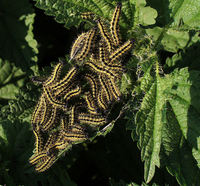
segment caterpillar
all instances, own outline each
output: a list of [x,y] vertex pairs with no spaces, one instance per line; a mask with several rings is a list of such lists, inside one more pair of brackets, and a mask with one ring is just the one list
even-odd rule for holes
[[[75,63],[82,62],[79,69],[77,64],[72,67],[60,78],[64,64],[61,60],[53,69],[50,76],[44,80],[39,80],[37,81],[43,85],[42,93],[33,113],[31,120],[34,129],[33,132],[35,136],[35,153],[29,160],[30,164],[35,165],[35,170],[38,172],[43,172],[50,168],[64,150],[67,149],[77,143],[87,140],[90,133],[89,127],[96,131],[102,126],[108,123],[109,111],[115,101],[119,101],[122,95],[116,82],[121,79],[123,71],[122,58],[133,46],[134,40],[131,39],[122,44],[119,34],[119,21],[121,12],[122,4],[118,3],[113,13],[109,26],[102,20],[92,13],[88,12],[82,13],[81,17],[84,19],[90,19],[97,25],[88,31],[78,36],[71,48],[69,61],[74,60]],[[81,81],[83,76],[86,81]],[[33,80],[38,80],[33,78]]]
[[95,99],[97,99],[98,91],[98,84],[99,84],[97,80],[97,77],[93,76],[95,75],[89,74],[85,74],[85,76],[83,76],[87,79],[85,80],[88,80],[90,85],[91,85],[92,93],[92,97]]
[[94,100],[94,99],[90,93],[91,92],[87,92],[86,94],[85,92],[85,99],[87,106],[87,110],[88,108],[89,113],[93,114],[97,114],[97,111],[98,109]]
[[112,19],[110,23],[110,29],[113,40],[113,41],[115,45],[116,46],[120,44],[119,33],[119,19],[121,11],[122,4],[119,2],[116,7],[114,11]]
[[80,113],[78,116],[78,121],[79,119],[80,123],[85,124],[98,126],[102,125],[106,123],[106,119],[104,117],[90,114],[84,113]]
[[54,68],[54,69],[51,75],[43,84],[45,86],[49,86],[58,81],[58,77],[59,79],[61,72],[62,67],[63,69],[63,62],[60,61]]
[[81,91],[81,87],[79,86],[76,87],[76,88],[69,91],[65,94],[64,99],[66,101],[68,101],[73,97],[80,95]]
[[110,63],[112,63],[117,60],[117,59],[121,57],[128,51],[132,48],[134,42],[133,38],[132,40],[130,40],[126,42],[110,54],[109,59],[110,59]]

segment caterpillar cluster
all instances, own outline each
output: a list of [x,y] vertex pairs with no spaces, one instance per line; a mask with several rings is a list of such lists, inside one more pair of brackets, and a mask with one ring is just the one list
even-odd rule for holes
[[[33,113],[31,121],[33,128],[33,132],[35,136],[35,151],[33,155],[29,160],[30,164],[35,165],[35,171],[42,172],[48,169],[56,160],[60,151],[68,148],[74,144],[79,143],[89,138],[88,128],[95,130],[107,123],[107,112],[112,104],[120,99],[121,95],[117,83],[120,80],[123,73],[123,68],[121,60],[125,53],[131,49],[133,45],[133,40],[129,40],[122,45],[119,35],[119,20],[122,4],[118,3],[114,11],[112,19],[110,23],[110,29],[101,19],[95,18],[94,14],[89,12],[81,14],[83,19],[92,19],[97,25],[97,26],[77,37],[72,47],[69,59],[75,61],[76,65],[70,68],[68,72],[61,78],[64,62],[60,61],[54,68],[51,75],[47,79],[43,79],[34,77],[33,81],[37,82],[42,84],[42,93]],[[85,87],[83,81],[89,86],[89,90]],[[82,71],[79,66],[82,62]]]

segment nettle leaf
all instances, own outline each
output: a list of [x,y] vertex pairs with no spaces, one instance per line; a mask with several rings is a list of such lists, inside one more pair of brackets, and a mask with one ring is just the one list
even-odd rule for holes
[[128,75],[130,74],[124,73],[122,76],[122,78],[120,86],[120,90],[124,96],[125,95],[129,93],[128,89],[129,90],[130,89],[132,84],[132,80],[130,76]]
[[154,82],[150,87],[148,91],[146,92],[142,102],[140,110],[137,113],[136,117],[137,131],[138,136],[139,134],[139,139],[138,144],[141,149],[141,157],[142,161],[145,161],[144,174],[144,178],[147,183],[151,180],[154,175],[155,171],[155,166],[160,167],[160,158],[159,156],[161,143],[162,131],[163,124],[162,117],[163,108],[165,103],[165,97],[163,93],[163,91],[166,87],[166,83],[160,77],[158,73],[157,72]]
[[183,24],[194,29],[200,29],[200,0],[181,0],[183,1],[170,0],[169,3],[169,8],[171,11],[170,15],[173,19],[174,20],[173,23],[175,25],[179,25],[181,20],[183,23]]
[[149,90],[151,88],[149,87],[153,85],[152,84],[154,81],[153,77],[151,73],[152,71],[153,66],[154,68],[155,63],[154,58],[148,58],[148,60],[143,61],[145,62],[139,63],[141,66],[140,73],[143,72],[142,78],[139,79],[140,85],[140,89],[145,92]]
[[147,33],[153,36],[153,40],[155,40],[158,45],[162,45],[163,49],[170,52],[176,52],[180,49],[183,49],[190,46],[198,41],[199,41],[198,33],[196,32],[190,31],[189,29],[187,30],[183,30],[176,28],[167,28],[155,27],[151,29],[146,29]]
[[196,162],[192,154],[192,149],[184,138],[178,122],[172,108],[169,103],[166,106],[165,110],[164,119],[165,121],[163,126],[163,130],[161,152],[161,156],[162,164],[165,165],[170,174],[171,174],[176,177],[177,180],[180,185],[199,185],[200,183],[199,182],[200,172],[196,164]]
[[39,0],[41,1],[35,0],[36,2],[36,7],[43,9],[47,15],[55,16],[55,20],[60,23],[64,23],[65,27],[69,28],[72,26],[78,26],[82,20],[80,16],[81,13],[91,11],[100,16],[104,15],[104,17],[111,17],[108,15],[111,15],[115,5],[108,1],[85,1],[77,0],[79,1],[71,0],[59,0],[55,1],[49,0]]
[[199,8],[200,1],[198,0],[188,0],[174,1],[176,0],[162,1],[153,0],[147,3],[151,4],[149,5],[151,6],[157,10],[159,15],[158,18],[159,25],[174,24],[172,25],[180,26],[189,27],[192,29],[199,29],[200,23],[200,11],[199,13],[200,6]]
[[35,15],[28,0],[24,0],[17,3],[17,5],[15,1],[8,1],[4,0],[0,2],[0,11],[1,15],[0,20],[0,28],[1,26],[0,35],[1,35],[0,40],[0,99],[15,99],[15,94],[19,94],[19,90],[24,84],[25,78],[36,70],[31,69],[35,64],[37,60],[36,54],[38,53],[36,40],[33,37],[33,24]]
[[[189,1],[191,0],[179,1],[171,0],[168,2],[164,2],[166,1],[160,2],[154,1],[149,3],[153,5],[153,7],[157,9],[159,14],[158,23],[156,27],[149,29],[146,30],[148,34],[152,35],[154,40],[156,41],[156,44],[161,45],[166,50],[172,52],[176,52],[180,49],[183,49],[190,46],[198,41],[199,41],[199,39],[197,31],[199,30],[200,26],[200,5],[199,7],[200,2],[199,0],[195,0]],[[164,27],[159,27],[161,25]]]
[[[200,157],[200,133],[199,135],[200,127],[198,123],[200,119],[199,111],[200,107],[199,108],[200,75],[200,71],[190,71],[186,68],[179,71],[175,70],[173,73],[162,78],[156,72],[154,80],[149,89],[145,88],[141,85],[142,90],[146,93],[142,101],[140,110],[137,112],[136,117],[137,133],[139,137],[138,145],[141,150],[141,157],[142,161],[145,161],[144,174],[145,172],[144,178],[147,183],[152,180],[155,170],[155,166],[165,165],[170,173],[176,176],[178,182],[181,184],[191,185],[193,183],[198,183],[200,172],[198,168]],[[150,65],[145,65],[148,67],[144,73],[144,80],[147,74],[152,78],[149,71],[152,66]],[[185,154],[181,160],[179,156],[184,152]],[[166,160],[161,162],[160,163],[160,158]],[[169,102],[170,107],[165,105]],[[192,170],[189,174],[188,170]],[[134,129],[132,134],[135,134]]]
[[1,143],[0,148],[1,156],[1,160],[0,175],[2,176],[1,180],[2,182],[1,183],[13,184],[17,184],[17,180],[15,180],[17,174],[19,178],[24,171],[25,166],[29,165],[28,164],[28,157],[31,151],[31,147],[33,146],[32,142],[31,131],[27,129],[30,127],[29,123],[22,123],[18,120],[16,120],[12,122],[8,120],[7,119],[3,120],[0,119],[0,126],[2,130],[1,129],[0,137]]
[[138,12],[138,20],[137,22],[142,25],[145,26],[155,24],[155,19],[157,16],[157,11],[154,9],[148,6],[146,6],[146,1],[144,0],[136,0],[136,15]]
[[172,74],[171,79],[173,80],[172,83],[171,89],[167,89],[166,92],[165,92],[173,111],[181,130],[182,134],[189,144],[193,151],[194,156],[199,166],[200,162],[199,163],[200,158],[200,128],[199,124],[200,116],[200,100],[200,82],[200,72],[198,71],[193,70],[188,72],[188,68],[184,68],[179,71],[177,70]]
[[34,65],[34,61],[38,60],[37,59],[36,55],[38,52],[36,47],[37,43],[33,36],[32,29],[33,29],[32,25],[34,21],[34,17],[35,15],[28,0],[22,0],[17,3],[13,0],[9,1],[5,0],[0,1],[0,11],[1,15],[0,20],[0,29],[1,27],[0,33],[1,37],[0,38],[0,55],[3,60],[7,60],[11,63],[14,63],[16,67],[21,69],[24,71],[30,71],[30,67]]
[[14,99],[16,94],[19,92],[19,88],[23,86],[24,84],[25,77],[26,77],[24,72],[19,68],[18,68],[13,64],[6,60],[2,60],[0,57],[0,99]]
[[170,58],[167,58],[166,62],[166,66],[170,68],[182,68],[187,67],[191,70],[200,70],[200,60],[199,56],[200,44],[199,42],[194,45],[190,46],[192,47],[187,48],[187,50],[181,51],[179,53],[175,54]]
[[[12,100],[9,100],[8,105],[9,103],[9,107],[7,109],[1,108],[4,109],[4,119],[6,114],[8,115],[7,118],[9,118],[11,120],[17,119],[17,118],[22,120],[23,122],[25,121],[30,122],[30,120],[33,110],[33,108],[38,100],[38,98],[39,94],[36,86],[31,83],[33,82],[29,82],[25,84],[24,87],[20,88],[19,93],[14,96],[16,97]],[[8,113],[10,114],[7,114]]]
[[[97,15],[106,19],[109,20],[112,18],[112,14],[115,7],[118,1],[114,1],[108,0],[109,1],[90,0],[86,1],[76,0],[59,0],[55,1],[49,0],[35,0],[36,2],[36,6],[39,8],[43,9],[47,15],[55,16],[56,21],[60,23],[64,23],[65,27],[69,28],[72,26],[78,26],[82,20],[79,15],[83,12],[93,12]],[[146,1],[143,0],[142,2],[138,1],[134,1],[132,0],[128,1],[122,0],[122,18],[121,25],[126,29],[130,28],[129,29],[135,25],[141,24],[147,26],[145,25],[150,25],[155,23],[155,19],[157,15],[157,12],[153,9],[147,6],[146,8]],[[126,26],[123,25],[126,24]]]

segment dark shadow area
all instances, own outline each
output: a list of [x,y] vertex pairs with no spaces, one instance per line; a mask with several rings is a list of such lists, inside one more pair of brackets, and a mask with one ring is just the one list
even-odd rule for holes
[[[115,125],[114,129],[105,137],[98,137],[93,144],[88,144],[87,147],[88,150],[85,150],[81,152],[79,157],[72,167],[68,171],[71,179],[79,186],[87,185],[90,186],[105,186],[110,185],[109,180],[111,179],[118,183],[122,180],[127,183],[134,182],[140,185],[144,179],[144,166],[142,161],[141,163],[140,151],[137,147],[137,143],[132,141],[131,136],[131,131],[127,131],[124,124],[128,122],[126,120],[120,119]],[[159,168],[161,169],[156,169],[155,175],[151,182],[161,185],[169,184],[173,186],[172,183],[176,184],[175,178],[170,175],[164,168]]]
[[186,50],[182,50],[173,58],[169,59],[168,63],[165,66],[166,72],[169,73],[173,71],[173,70],[177,68],[179,69],[187,67],[190,69],[188,70],[200,70],[200,60],[199,56],[200,46],[200,42],[198,42],[185,49]]
[[36,18],[35,16],[34,30],[33,30],[36,41],[37,40],[39,47],[38,63],[40,68],[48,65],[53,61],[58,61],[58,57],[63,57],[70,52],[71,46],[73,42],[77,35],[77,30],[76,28],[72,28],[69,30],[65,28],[63,24],[60,24],[55,21],[53,17],[45,15],[43,10],[41,10],[37,8],[35,8]]
[[14,63],[16,67],[22,68],[21,69],[25,72],[31,72],[30,68],[34,63],[31,58],[35,56],[35,54],[32,49],[27,43],[26,39],[25,38],[27,34],[28,30],[28,28],[25,24],[25,16],[29,14],[33,13],[31,7],[29,3],[25,1],[20,1],[17,3],[13,0],[8,1],[6,0],[1,0],[0,3],[0,56],[3,60],[7,60],[11,63]]
[[87,144],[88,150],[81,152],[80,157],[75,163],[69,170],[70,177],[79,185],[93,185],[97,186],[104,185],[109,185],[109,178],[111,178],[118,182],[122,179],[127,182],[136,181],[134,182],[140,183],[143,178],[143,164],[140,160],[140,152],[135,144],[132,140],[130,131],[126,131],[124,124],[126,122],[123,120],[119,120],[115,125],[114,129],[105,137],[98,137],[93,144]]
[[158,15],[156,19],[156,26],[165,27],[167,25],[172,23],[174,19],[170,18],[171,10],[169,8],[169,0],[160,1],[156,1],[152,0],[154,1],[147,1],[147,6],[149,6],[155,9],[158,13]]
[[191,84],[190,89],[190,95],[191,101],[190,105],[188,109],[188,114],[187,118],[188,118],[187,124],[188,129],[187,134],[187,138],[189,145],[197,150],[198,150],[199,145],[198,142],[199,140],[198,139],[200,136],[200,59],[199,57],[200,43],[198,43],[193,46],[192,45],[193,50],[189,49],[191,51],[187,51],[190,52],[192,54],[190,59],[187,55],[184,59],[188,61],[188,64],[190,61],[189,71],[189,75],[190,73],[188,80],[190,83]]
[[159,50],[158,53],[159,60],[162,66],[164,66],[166,62],[166,60],[169,56],[170,59],[174,54],[174,53],[163,50]]

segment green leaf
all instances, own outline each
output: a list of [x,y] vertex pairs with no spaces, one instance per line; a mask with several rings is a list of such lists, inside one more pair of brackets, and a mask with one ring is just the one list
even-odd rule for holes
[[160,78],[158,74],[157,74],[155,78],[154,82],[146,93],[141,104],[141,107],[136,116],[137,132],[140,138],[138,144],[141,149],[141,157],[142,161],[145,161],[144,173],[144,177],[146,182],[150,182],[155,172],[155,166],[160,167],[160,160],[159,156],[161,143],[162,131],[163,124],[162,119],[162,110],[164,106],[165,101],[165,97],[164,96],[163,91],[165,88],[165,82]]
[[170,0],[169,3],[169,8],[171,11],[170,15],[173,20],[173,25],[177,25],[177,27],[180,23],[180,20],[182,20],[185,25],[194,29],[200,29],[200,0],[184,0],[178,1],[174,0]]
[[7,61],[2,61],[4,60],[0,59],[0,75],[1,73],[0,79],[0,83],[1,85],[7,82],[11,79],[12,75],[12,68],[11,64]]
[[185,139],[186,139],[193,150],[194,154],[194,156],[199,164],[200,164],[199,160],[200,154],[200,126],[198,125],[200,118],[200,95],[200,71],[188,71],[188,68],[184,68],[179,71],[175,70],[171,77],[172,80],[171,89],[167,89],[165,92],[173,111],[180,126],[180,128]]
[[[30,83],[28,82],[23,86],[24,87],[19,89],[19,93],[15,95],[15,99],[11,100],[9,100],[8,105],[9,103],[9,107],[5,106],[6,108],[2,111],[4,114],[4,118],[8,118],[11,120],[17,119],[21,119],[24,123],[24,121],[30,122],[30,119],[34,108],[32,108],[36,105],[36,101],[38,101],[38,99],[39,95],[37,89],[39,88]],[[8,116],[5,117],[6,113]],[[7,114],[8,113],[10,114]]]
[[[34,38],[33,29],[34,17],[35,19],[35,14],[27,14],[29,15],[24,15],[19,19],[24,20],[25,24],[26,25],[28,29],[27,34],[25,38],[25,39],[27,42],[30,48],[32,48],[32,52],[35,52],[33,53],[38,54],[37,43],[37,42]],[[35,55],[34,54],[32,58],[31,56],[31,60],[35,61],[36,63],[37,59],[37,56]]]
[[193,32],[188,30],[182,30],[175,28],[168,28],[154,27],[154,28],[146,30],[148,34],[152,35],[154,40],[159,45],[163,45],[161,46],[165,49],[164,50],[172,52],[176,52],[180,49],[185,49],[183,48],[189,47],[193,44],[200,40],[197,32]]
[[[152,35],[154,40],[156,41],[156,47],[158,44],[158,46],[163,48],[168,51],[172,52],[176,52],[180,49],[182,49],[186,48],[199,41],[198,33],[200,22],[200,0],[183,0],[179,1],[171,0],[169,2],[161,1],[159,2],[154,0],[154,1],[149,3],[153,6],[153,7],[157,9],[160,15],[159,16],[158,23],[156,27],[149,29],[146,30],[148,34]],[[162,25],[162,27],[159,26]]]
[[155,18],[157,17],[157,11],[154,9],[148,6],[144,6],[146,5],[146,1],[144,0],[140,1],[142,0],[137,0],[136,3],[136,13],[138,13],[138,19],[139,19],[138,23],[145,26],[155,24],[156,20],[155,22]]
[[[193,183],[198,183],[198,177],[200,173],[198,169],[200,157],[200,138],[198,121],[200,120],[199,109],[200,109],[199,105],[200,77],[199,71],[190,71],[186,68],[179,71],[175,70],[173,73],[162,78],[156,73],[154,81],[149,88],[141,89],[146,92],[142,102],[141,107],[136,116],[137,133],[139,136],[138,144],[141,149],[141,157],[144,162],[145,160],[145,181],[148,183],[154,175],[155,170],[155,166],[160,166],[160,159],[167,158],[161,164],[166,166],[171,174],[175,175],[179,183],[189,185]],[[145,80],[146,74],[151,74],[149,69],[153,67],[150,64],[149,68],[145,68],[144,78]],[[187,154],[182,160],[178,159],[183,150]],[[171,106],[171,115],[166,106],[167,100]],[[191,169],[191,173],[186,172]],[[185,166],[188,169],[183,170]],[[141,80],[141,87],[142,85],[143,80]]]
[[150,85],[151,87],[153,82],[154,81],[152,76],[151,73],[153,67],[155,62],[154,59],[150,58],[150,59],[144,62],[141,66],[142,66],[141,71],[142,72],[144,72],[143,76],[141,76],[143,77],[139,79],[140,83],[140,89],[145,92],[146,92],[150,89]]
[[[199,151],[200,147],[200,146],[198,146],[198,150],[195,148],[192,149],[192,154],[195,159],[196,159],[197,163],[197,165],[199,168],[200,170],[200,149]],[[198,138],[198,144],[200,144],[200,140]],[[195,164],[196,164],[196,163],[195,162]]]
[[30,125],[27,123],[20,123],[19,119],[12,122],[8,120],[1,120],[0,118],[0,127],[4,130],[2,130],[0,135],[1,145],[0,144],[1,160],[0,175],[5,179],[3,183],[10,183],[11,179],[16,185],[16,183],[14,180],[13,174],[17,174],[18,176],[23,172],[24,166],[28,164],[27,160],[33,144],[31,146],[32,136],[31,131],[27,131]]
[[25,73],[20,69],[15,67],[14,65],[10,63],[6,60],[5,61],[0,58],[0,99],[14,99],[16,94],[19,92],[19,88],[23,86],[24,84],[25,77]]
[[198,185],[200,184],[199,180],[200,174],[200,172],[196,164],[196,162],[192,154],[191,148],[186,141],[183,136],[178,122],[170,105],[168,103],[167,106],[165,110],[166,112],[165,123],[163,128],[163,132],[162,145],[161,150],[162,164],[166,165],[167,170],[174,176],[175,176],[177,180],[180,185]]
[[192,29],[199,29],[200,21],[200,5],[199,7],[200,1],[198,0],[182,0],[178,1],[174,0],[164,1],[153,0],[148,2],[150,5],[151,6],[157,10],[159,15],[158,18],[159,25],[165,25],[170,24],[174,26],[183,26]]
[[142,9],[141,7],[140,16],[140,20],[141,24],[145,26],[155,24],[156,21],[155,20],[156,16],[157,18],[157,13],[153,8],[149,7],[143,7]]
[[167,65],[170,69],[181,68],[187,67],[191,70],[200,70],[200,60],[199,56],[200,44],[199,42],[194,45],[190,46],[192,47],[187,48],[187,50],[181,51],[179,53],[175,54],[170,58],[167,58],[166,63],[166,67]]
[[[36,6],[39,8],[43,9],[47,15],[55,16],[56,21],[60,23],[64,23],[67,28],[71,27],[72,26],[78,26],[82,20],[79,15],[83,12],[94,12],[95,14],[108,20],[111,20],[114,9],[117,3],[117,1],[109,1],[111,0],[106,1],[92,0],[94,1],[88,0],[89,1],[71,0],[64,0],[66,1],[60,0],[56,1],[44,0],[35,0],[36,2]],[[129,29],[135,25],[141,24],[147,26],[145,25],[150,25],[155,23],[155,19],[157,15],[156,11],[150,7],[146,6],[146,2],[142,0],[142,4],[140,1],[131,1],[133,0],[127,1],[123,0],[122,3],[122,16],[121,20],[122,20],[120,24],[126,29],[129,28]],[[126,26],[123,25],[126,24]]]
[[17,68],[19,67],[24,71],[30,70],[29,68],[35,64],[32,62],[37,60],[36,54],[38,53],[36,46],[37,44],[36,40],[34,40],[32,31],[33,29],[32,25],[34,21],[34,17],[33,10],[28,0],[22,0],[17,3],[13,0],[8,1],[6,0],[2,0],[0,3],[0,10],[1,14],[0,21],[0,48],[1,48],[0,52],[0,56],[3,60],[7,60],[11,63],[14,63]]
[[0,21],[0,27],[2,28],[0,31],[0,49],[1,47],[0,54],[0,99],[14,99],[16,94],[19,92],[19,88],[23,86],[25,78],[31,74],[29,73],[33,73],[33,70],[31,69],[37,60],[36,54],[38,53],[37,47],[37,43],[33,36],[33,24],[35,15],[28,0],[23,0],[17,3],[13,0],[9,1],[4,0],[0,2],[0,10],[1,14]]
[[129,91],[127,90],[131,88],[132,82],[131,78],[128,74],[124,73],[122,76],[120,88],[120,91],[123,92],[121,93],[125,95],[128,94]]
[[2,125],[0,125],[0,140],[1,138],[0,143],[1,141],[0,145],[1,147],[3,143],[7,144],[8,142],[7,136]]
[[69,28],[72,26],[78,26],[82,20],[80,16],[81,11],[82,12],[86,12],[90,11],[100,16],[104,15],[104,17],[108,17],[111,13],[112,8],[114,11],[114,5],[109,2],[105,1],[85,1],[65,0],[67,1],[59,0],[55,1],[45,0],[35,0],[36,2],[36,6],[39,8],[43,9],[47,15],[55,16],[55,20],[60,23],[64,23],[67,28]]

